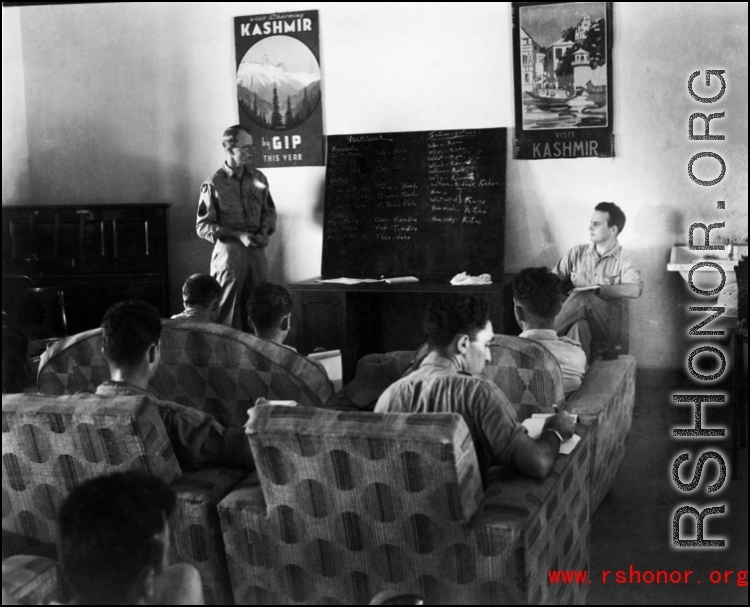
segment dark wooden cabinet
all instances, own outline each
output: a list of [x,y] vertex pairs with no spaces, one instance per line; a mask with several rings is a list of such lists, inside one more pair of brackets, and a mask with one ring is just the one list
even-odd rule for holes
[[487,299],[490,306],[490,316],[496,333],[519,334],[512,311],[512,295],[509,289],[513,274],[503,274],[494,284],[480,287],[455,287],[449,284],[410,283],[404,284],[392,284],[376,283],[353,285],[325,284],[314,279],[288,285],[294,304],[292,327],[288,342],[305,354],[317,347],[342,350],[343,375],[345,382],[353,378],[357,360],[364,354],[397,350],[415,350],[424,342],[423,317],[430,299],[442,293],[468,293]]
[[[2,207],[3,310],[28,330],[36,338],[58,335],[62,332],[74,333],[98,326],[104,312],[111,304],[128,299],[143,299],[157,306],[164,317],[168,315],[168,204],[134,204],[128,205],[44,206],[24,206]],[[61,305],[64,313],[64,329],[59,318]],[[42,308],[46,317],[41,320]]]

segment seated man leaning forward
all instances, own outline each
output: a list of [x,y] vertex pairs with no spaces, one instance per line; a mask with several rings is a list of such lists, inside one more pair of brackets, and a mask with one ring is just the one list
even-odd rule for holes
[[175,508],[175,495],[160,479],[136,472],[125,472],[91,479],[76,487],[64,501],[58,514],[58,554],[63,578],[72,593],[72,605],[141,605],[148,604],[187,605],[204,604],[200,575],[192,565],[182,564],[168,565],[167,557],[170,541],[168,518]]
[[158,310],[149,303],[134,300],[117,303],[106,311],[102,324],[102,351],[109,364],[111,380],[101,384],[96,391],[98,396],[113,397],[129,395],[145,395],[155,403],[181,467],[185,470],[208,466],[242,467],[254,471],[254,464],[248,441],[243,428],[239,427],[226,428],[212,416],[197,409],[160,399],[148,390],[149,381],[154,376],[160,360],[161,321]]
[[182,290],[184,309],[182,313],[174,315],[170,318],[181,320],[189,320],[203,322],[216,323],[219,311],[219,303],[222,291],[221,286],[215,278],[206,274],[192,274],[185,282]]
[[545,267],[525,269],[515,276],[512,282],[515,318],[522,329],[520,337],[536,341],[548,349],[558,361],[563,375],[564,392],[566,396],[580,387],[587,365],[586,356],[579,343],[565,336],[559,337],[554,329],[555,317],[561,310],[561,285],[559,279]]
[[[617,240],[625,225],[625,213],[613,202],[600,202],[595,208],[589,227],[591,243],[573,246],[552,270],[563,282],[571,282],[574,288],[555,320],[555,329],[558,335],[567,335],[580,343],[590,361],[592,338],[603,344],[605,350],[619,347],[620,335],[619,318],[613,308],[614,301],[623,298],[639,298],[643,287],[639,271],[632,260],[622,249]],[[579,290],[585,287],[595,287],[588,290]]]
[[538,479],[544,479],[553,467],[562,441],[572,436],[574,425],[573,418],[563,411],[547,418],[541,435],[538,440],[531,439],[519,421],[513,408],[503,393],[494,383],[480,375],[486,362],[491,360],[489,345],[494,336],[487,303],[472,296],[460,295],[445,295],[431,302],[426,313],[425,326],[430,350],[418,369],[390,386],[380,397],[374,412],[426,413],[433,412],[453,412],[461,414],[468,426],[476,451],[482,477],[486,483],[489,465],[510,464],[521,474]]
[[[295,348],[284,343],[291,328],[291,319],[293,303],[289,291],[282,286],[265,282],[252,290],[248,303],[248,318],[257,337],[270,341],[296,352]],[[308,358],[306,359],[320,370],[327,378],[328,376],[324,366],[318,361]]]

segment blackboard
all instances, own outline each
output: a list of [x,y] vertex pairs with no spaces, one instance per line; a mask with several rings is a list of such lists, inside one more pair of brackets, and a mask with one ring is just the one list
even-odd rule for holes
[[327,140],[327,168],[325,190],[322,272],[324,278],[346,277],[373,278],[413,275],[423,280],[441,281],[463,271],[474,275],[485,273],[499,276],[503,270],[505,200],[506,128],[450,131],[435,131],[329,136]]

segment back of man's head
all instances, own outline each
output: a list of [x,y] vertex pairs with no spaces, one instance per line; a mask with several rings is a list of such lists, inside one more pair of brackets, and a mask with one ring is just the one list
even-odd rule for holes
[[543,320],[553,320],[558,313],[561,305],[561,283],[559,278],[546,267],[525,268],[514,277],[512,284],[514,299],[524,307],[526,311]]
[[600,202],[595,207],[595,211],[606,212],[608,213],[608,227],[616,226],[618,229],[617,236],[619,236],[623,231],[626,220],[624,212],[614,202]]
[[470,295],[456,295],[452,294],[438,297],[431,301],[427,310],[424,323],[424,327],[430,347],[444,348],[448,347],[456,335],[467,334],[473,342],[478,332],[486,326],[489,320],[489,307],[487,302]]
[[197,307],[205,309],[210,309],[216,301],[220,298],[222,290],[221,286],[216,279],[209,275],[205,274],[192,274],[185,282],[182,289],[183,299],[186,306]]
[[63,575],[72,590],[74,600],[80,604],[106,604],[140,596],[141,590],[137,586],[148,572],[160,573],[165,562],[166,537],[157,537],[165,532],[167,519],[175,507],[175,497],[172,491],[158,478],[135,472],[125,472],[88,480],[73,490],[63,503],[58,516],[58,550]]
[[102,350],[104,355],[110,363],[119,367],[131,367],[139,364],[143,359],[150,346],[159,340],[161,332],[161,320],[158,308],[144,301],[130,300],[115,304],[106,311],[102,323]]
[[292,312],[292,301],[289,291],[282,286],[271,283],[263,283],[253,290],[248,301],[248,316],[256,331],[263,335],[277,330],[283,318]]

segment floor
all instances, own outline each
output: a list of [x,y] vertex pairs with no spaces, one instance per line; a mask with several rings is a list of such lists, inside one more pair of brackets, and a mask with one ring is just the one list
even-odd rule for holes
[[[729,459],[732,438],[706,438],[702,442],[672,439],[672,427],[692,426],[692,410],[689,405],[672,405],[671,393],[683,391],[668,388],[668,382],[651,381],[637,390],[634,423],[628,439],[626,455],[616,483],[593,517],[589,604],[657,604],[661,605],[748,604],[747,572],[748,566],[748,479],[747,449],[740,451],[739,479],[733,479]],[[701,510],[708,506],[726,505],[726,514],[711,515],[705,518],[704,539],[726,537],[727,547],[706,549],[672,547],[672,515],[679,506],[691,504]],[[724,455],[728,467],[726,480],[721,490],[709,497],[704,487],[716,481],[718,466],[707,462],[697,491],[687,494],[677,489],[672,479],[672,463],[679,454],[688,452],[693,455],[681,468],[683,482],[688,479],[698,457],[706,450],[714,450]],[[703,405],[703,427],[728,423],[728,405]],[[677,583],[646,583],[648,576],[630,579],[630,566],[642,574],[647,571],[666,571]],[[745,586],[738,585],[738,571],[744,571]],[[616,583],[617,571],[624,572],[624,583]],[[692,571],[688,583],[684,583],[685,571]],[[603,584],[602,573],[611,570]]]

